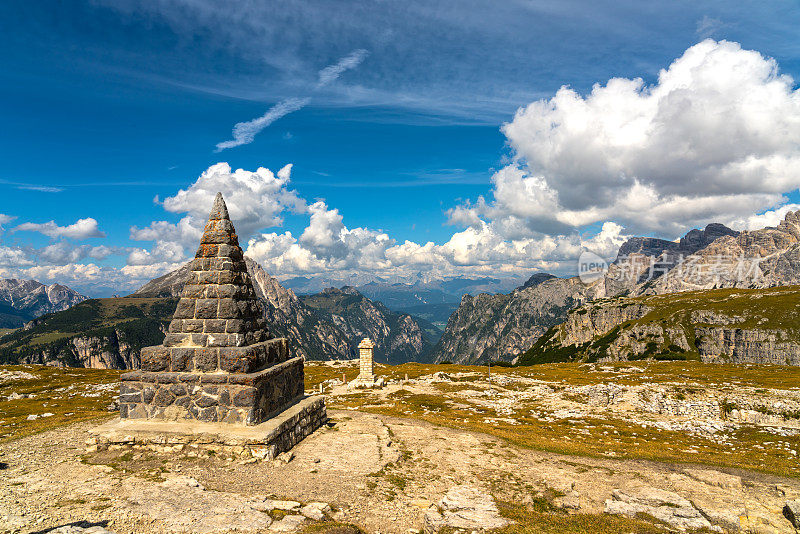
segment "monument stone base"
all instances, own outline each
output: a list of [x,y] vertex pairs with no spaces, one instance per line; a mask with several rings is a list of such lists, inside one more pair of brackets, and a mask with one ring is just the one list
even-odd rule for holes
[[303,357],[296,357],[252,373],[232,373],[162,372],[132,371],[121,375],[120,398],[120,418],[125,419],[153,419],[171,421],[181,421],[216,422],[243,425],[258,425],[280,411],[303,394],[304,380]]
[[219,423],[195,421],[184,421],[179,425],[163,420],[129,419],[116,419],[90,430],[92,437],[87,442],[87,453],[103,450],[140,449],[171,453],[182,452],[190,456],[221,455],[269,460],[290,449],[327,422],[325,398],[321,396],[298,397],[288,408],[257,425],[242,426]]

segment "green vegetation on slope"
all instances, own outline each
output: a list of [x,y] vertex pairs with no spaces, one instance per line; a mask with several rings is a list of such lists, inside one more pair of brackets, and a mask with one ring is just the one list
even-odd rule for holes
[[[330,288],[316,294],[301,296],[301,301],[323,319],[337,326],[348,339],[350,346],[356,347],[364,335],[370,335],[378,345],[375,350],[376,360],[394,364],[409,361],[427,360],[430,350],[441,334],[440,330],[428,321],[402,313],[393,312],[380,302],[370,300],[351,288],[336,289]],[[415,330],[418,326],[420,333],[419,345],[416,347]]]
[[113,334],[118,336],[135,349],[161,343],[164,336],[162,328],[166,326],[175,308],[177,299],[145,298],[107,298],[87,300],[64,311],[46,315],[34,321],[32,327],[14,330],[0,338],[0,363],[15,363],[23,361],[32,354],[44,352],[61,355],[68,360],[63,363],[72,366],[79,366],[78,362],[69,360],[71,351],[67,350],[69,341],[76,336],[81,336],[105,339]]
[[[800,334],[800,286],[786,286],[764,289],[715,289],[627,298],[603,299],[586,305],[570,313],[565,322],[552,328],[518,359],[518,365],[574,361],[593,362],[610,356],[609,347],[622,335],[639,327],[656,325],[665,331],[679,332],[685,336],[689,348],[683,348],[667,335],[661,340],[654,336],[640,335],[637,340],[645,345],[645,349],[631,354],[628,359],[686,360],[699,359],[695,327],[727,326],[744,330],[772,330],[784,332],[789,339],[797,339]],[[615,310],[621,317],[624,309],[631,306],[643,306],[650,310],[640,317],[615,324],[600,325],[595,323],[585,328],[595,328],[593,338],[582,343],[569,343],[567,334],[570,325],[583,325],[582,321],[604,312],[612,315]]]

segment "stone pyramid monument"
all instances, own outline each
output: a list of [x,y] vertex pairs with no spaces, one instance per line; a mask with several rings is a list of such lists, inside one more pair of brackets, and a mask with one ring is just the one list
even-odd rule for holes
[[[196,433],[200,427],[207,444],[211,435],[228,444],[244,442],[251,445],[269,445],[269,457],[288,449],[326,421],[324,398],[320,397],[304,397],[303,357],[290,357],[286,338],[271,338],[231,220],[222,196],[219,192],[216,197],[187,281],[162,345],[142,348],[140,370],[121,375],[120,422],[98,428],[98,435],[112,435],[125,431],[130,438],[140,432],[137,441],[176,442],[175,433]],[[250,427],[245,438],[230,429],[236,427]]]

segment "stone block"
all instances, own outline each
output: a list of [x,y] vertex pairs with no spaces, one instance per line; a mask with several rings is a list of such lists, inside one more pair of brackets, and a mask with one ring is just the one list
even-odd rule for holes
[[200,382],[202,385],[213,384],[227,384],[229,381],[229,375],[221,373],[219,374],[215,374],[205,375],[205,374],[200,377]]
[[243,348],[235,347],[224,347],[219,349],[220,363],[220,369],[226,372],[233,373],[247,373],[255,370],[253,359],[254,355],[252,347]]
[[171,384],[169,388],[170,392],[177,397],[181,397],[187,395],[188,391],[185,384],[181,383],[177,383],[175,384]]
[[194,366],[197,371],[208,372],[216,371],[219,367],[218,349],[210,348],[198,348],[194,350]]
[[215,244],[201,244],[196,254],[196,258],[212,258],[218,256],[219,245]]
[[[132,371],[121,374],[120,378],[121,382],[135,382],[141,380],[142,375],[142,371]],[[145,347],[143,350],[147,349],[149,347]]]
[[234,392],[232,396],[232,404],[237,407],[250,407],[255,404],[257,393],[257,389],[254,387],[241,387],[239,390]]
[[169,350],[163,346],[154,346],[150,347],[144,347],[141,351],[141,369],[145,371],[168,371],[170,366],[170,359]]
[[[163,344],[164,347],[168,347],[185,346],[191,344],[191,334],[183,333],[167,333],[164,339]],[[146,369],[150,371],[154,371],[157,369]]]
[[219,257],[225,257],[230,258],[234,260],[242,260],[242,251],[238,246],[234,246],[230,244],[219,244],[218,247],[218,251],[216,255]]
[[192,271],[208,271],[210,267],[210,260],[207,258],[199,258],[195,257],[197,258],[192,259],[190,269]]
[[207,286],[203,285],[191,284],[186,284],[183,289],[181,295],[184,298],[192,298],[194,299],[199,298],[203,298],[205,290]]
[[190,278],[191,283],[201,285],[214,284],[218,283],[219,273],[216,271],[200,271],[192,273],[194,276]]
[[235,338],[231,337],[236,335],[221,333],[208,333],[207,338],[206,345],[210,347],[230,347],[231,345],[235,345]]
[[[194,373],[189,374],[185,374],[181,373],[179,377],[179,381],[183,383],[192,384],[196,384],[200,382],[200,377],[201,375]],[[194,357],[194,351],[192,351],[192,357]]]
[[154,382],[160,384],[171,384],[179,382],[179,377],[178,373],[168,372],[161,372],[159,373],[154,373]]
[[203,332],[208,333],[226,333],[226,325],[227,321],[224,319],[206,319],[204,322],[204,328]]
[[242,333],[246,332],[246,322],[240,319],[228,319],[226,322],[225,331],[228,333]]
[[238,302],[231,298],[222,298],[218,300],[218,313],[217,317],[221,319],[234,319],[241,318]]
[[173,315],[173,319],[193,319],[195,315],[195,299],[187,298],[182,298],[179,302]]
[[142,388],[142,395],[144,404],[148,404],[152,403],[156,392],[155,386],[151,385],[147,385]]
[[228,232],[213,230],[204,232],[201,242],[203,244],[222,244],[227,243],[231,241],[232,237]]
[[203,347],[207,346],[207,339],[208,335],[201,333],[194,333],[190,334],[187,334],[189,337],[191,345],[198,347]]
[[183,328],[183,332],[192,333],[202,333],[204,329],[204,320],[200,319],[185,319],[182,324]]
[[174,402],[175,396],[166,387],[162,387],[157,390],[153,399],[152,404],[159,407],[165,407],[170,405]]
[[193,364],[194,350],[191,348],[170,348],[171,362],[171,371],[176,372],[188,372],[193,370]]
[[217,299],[197,299],[195,309],[195,319],[213,319],[217,318],[218,302],[221,302]]
[[215,299],[219,298],[218,285],[214,284],[209,284],[205,286],[205,288],[202,294],[199,298],[211,299]]
[[238,300],[250,298],[250,293],[247,288],[231,284],[225,284],[216,286],[218,290],[218,298],[230,298]]

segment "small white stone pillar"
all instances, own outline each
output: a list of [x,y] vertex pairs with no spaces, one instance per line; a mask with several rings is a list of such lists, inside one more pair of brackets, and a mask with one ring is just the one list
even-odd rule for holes
[[374,383],[374,362],[373,355],[374,343],[368,338],[364,338],[358,346],[360,358],[360,371],[357,380],[361,382],[370,383]]
[[358,346],[359,352],[359,374],[353,381],[348,384],[348,388],[380,388],[384,386],[385,381],[382,377],[377,379],[374,374],[374,365],[373,350],[375,345],[370,338],[364,338]]

